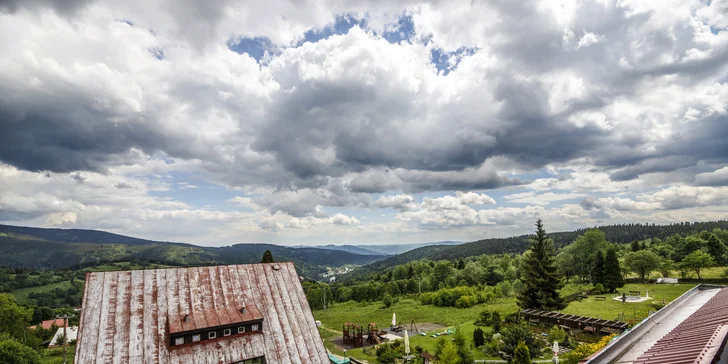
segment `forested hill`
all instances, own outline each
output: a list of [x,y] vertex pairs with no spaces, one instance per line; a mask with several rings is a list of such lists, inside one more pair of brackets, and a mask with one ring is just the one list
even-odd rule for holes
[[0,225],[0,233],[13,234],[18,234],[38,238],[44,240],[57,242],[76,243],[116,244],[134,245],[160,243],[160,242],[126,236],[97,230],[77,229],[41,228],[20,226]]
[[[76,230],[48,229],[2,226],[0,233],[0,266],[15,268],[27,268],[39,270],[77,268],[111,262],[134,261],[144,261],[179,266],[256,263],[260,261],[265,250],[270,250],[277,261],[294,261],[300,275],[309,278],[320,278],[321,274],[326,272],[326,268],[350,264],[358,265],[370,263],[384,258],[384,255],[362,255],[344,251],[313,248],[296,248],[267,244],[239,244],[223,247],[204,247],[187,244],[160,242],[133,238],[91,230]],[[30,232],[34,235],[21,234],[16,231]],[[93,240],[97,236],[101,240]]]
[[[356,269],[352,272],[350,276],[358,276],[374,271],[378,271],[414,260],[424,259],[437,260],[450,260],[485,254],[522,253],[528,249],[530,235],[522,235],[514,237],[485,239],[453,246],[428,246],[406,252]],[[614,243],[623,244],[638,240],[650,238],[664,238],[671,235],[678,234],[683,236],[714,228],[728,229],[728,220],[700,222],[689,222],[666,225],[642,224],[629,224],[600,226],[596,227],[605,233],[607,240]],[[555,244],[559,248],[572,243],[576,238],[590,228],[583,228],[572,231],[549,233]]]

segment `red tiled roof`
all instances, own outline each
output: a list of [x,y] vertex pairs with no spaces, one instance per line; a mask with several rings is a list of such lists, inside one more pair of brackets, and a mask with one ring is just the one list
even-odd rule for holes
[[[64,325],[64,319],[55,319],[53,320],[46,320],[41,322],[40,326],[47,330],[51,329],[54,323],[56,327],[62,328]],[[28,327],[31,329],[35,329],[38,325]]]
[[[174,363],[230,363],[263,356],[268,363],[328,363],[329,359],[308,304],[293,263],[273,263],[221,266],[90,273],[87,275],[75,356],[77,363],[137,362],[169,364]],[[260,331],[202,341],[169,348],[170,330],[197,329],[259,318],[263,319]],[[238,311],[243,305],[247,313],[242,314]],[[190,316],[187,322],[182,321],[187,312]]]
[[635,363],[654,364],[710,363],[716,355],[720,355],[728,332],[728,288],[723,288],[702,306],[656,343],[636,360]]

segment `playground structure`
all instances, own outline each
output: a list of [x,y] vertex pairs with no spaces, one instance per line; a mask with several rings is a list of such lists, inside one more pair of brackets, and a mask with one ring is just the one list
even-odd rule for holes
[[[376,323],[372,322],[367,325],[366,330],[363,326],[348,321],[343,324],[342,331],[342,338],[341,343],[344,345],[349,345],[355,348],[372,345],[379,345],[386,341],[397,340],[401,340],[407,326],[400,323],[383,329],[379,329]],[[423,330],[421,333],[413,319],[409,325],[408,333],[426,336],[426,334]],[[443,332],[444,335],[454,332]]]
[[371,344],[381,344],[381,339],[380,334],[381,334],[377,328],[377,327],[376,323],[369,323],[367,329],[368,329],[368,333],[367,342]]
[[342,340],[344,344],[348,344],[357,347],[363,347],[363,328],[360,326],[350,322],[346,322],[343,326],[342,333],[343,331],[343,336]]

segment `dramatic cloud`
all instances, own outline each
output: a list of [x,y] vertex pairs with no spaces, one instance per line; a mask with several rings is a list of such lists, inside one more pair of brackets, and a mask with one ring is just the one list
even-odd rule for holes
[[261,4],[228,0],[202,5],[196,1],[121,2],[29,0],[0,2],[0,222],[97,228],[140,236],[220,244],[243,241],[302,242],[412,241],[440,237],[463,240],[531,231],[532,219],[542,217],[559,229],[633,220],[662,222],[687,216],[720,217],[725,210],[728,169],[728,19],[724,0],[602,1],[558,2],[543,0],[493,2],[451,1],[327,1],[312,3],[278,0]]

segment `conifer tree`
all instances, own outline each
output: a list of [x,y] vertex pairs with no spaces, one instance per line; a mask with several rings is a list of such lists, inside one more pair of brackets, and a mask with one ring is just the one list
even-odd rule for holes
[[523,262],[523,266],[524,288],[518,297],[518,303],[521,309],[538,309],[550,311],[556,311],[564,308],[565,304],[558,291],[560,283],[554,263],[553,242],[547,234],[543,227],[541,219],[536,222],[537,229],[536,236],[531,238],[531,244],[530,251],[526,253]]
[[601,251],[597,251],[596,254],[594,266],[592,274],[592,283],[595,285],[601,283],[603,286],[604,282],[604,257]]
[[274,263],[274,259],[271,252],[268,250],[266,250],[263,255],[261,262],[262,263]]
[[525,343],[522,341],[518,343],[518,344],[514,352],[514,356],[510,363],[515,364],[531,364],[531,359],[529,350]]
[[641,247],[640,248],[639,242],[635,240],[636,241],[632,241],[631,246],[631,250],[634,252],[639,251]]
[[607,250],[606,255],[604,259],[603,278],[603,285],[611,294],[618,288],[624,286],[624,283],[622,277],[620,265],[617,255],[616,251],[613,247]]

